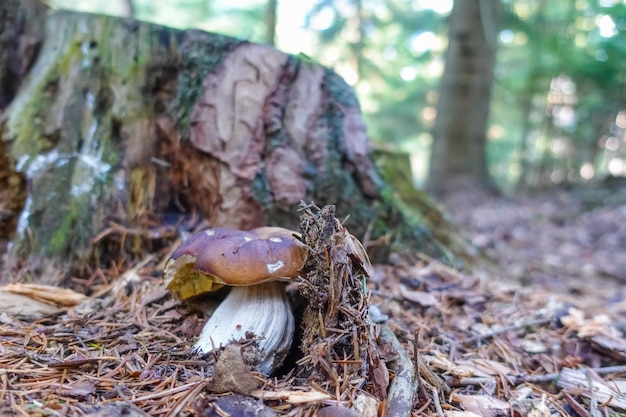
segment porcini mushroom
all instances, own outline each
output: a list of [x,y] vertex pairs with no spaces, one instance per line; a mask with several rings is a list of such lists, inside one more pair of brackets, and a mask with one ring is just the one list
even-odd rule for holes
[[294,317],[282,281],[296,279],[306,257],[306,246],[294,237],[294,232],[279,227],[264,227],[246,231],[223,228],[212,228],[196,234],[174,251],[164,268],[163,277],[166,287],[178,298],[183,300],[228,286],[232,286],[231,291],[214,312],[205,325],[194,348],[197,353],[206,353],[229,343],[253,339],[256,344],[255,348],[246,352],[246,357],[257,371],[269,374],[281,363],[291,345],[294,331]]

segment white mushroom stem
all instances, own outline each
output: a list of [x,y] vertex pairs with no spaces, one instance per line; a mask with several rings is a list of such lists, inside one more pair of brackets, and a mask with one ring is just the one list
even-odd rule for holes
[[295,320],[282,282],[275,281],[251,286],[233,287],[228,295],[215,311],[205,325],[193,350],[199,353],[207,353],[222,346],[234,341],[248,340],[252,337],[256,341],[261,352],[259,363],[255,366],[255,370],[269,375],[274,369],[274,361],[277,355],[282,359],[289,349],[292,343],[295,326]]

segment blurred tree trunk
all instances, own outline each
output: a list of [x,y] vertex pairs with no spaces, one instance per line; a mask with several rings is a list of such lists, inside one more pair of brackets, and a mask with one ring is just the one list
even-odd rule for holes
[[[524,192],[530,189],[536,175],[533,171],[534,163],[536,156],[536,144],[537,138],[531,134],[537,129],[537,122],[533,121],[535,118],[532,111],[536,111],[533,101],[536,99],[536,95],[540,95],[549,88],[550,78],[546,76],[540,59],[541,53],[541,44],[536,41],[531,43],[530,42],[528,56],[529,74],[526,80],[525,85],[519,100],[523,119],[519,152],[521,168],[521,172],[516,185],[516,191],[520,192]],[[547,0],[540,0],[533,18],[533,21],[529,23],[540,33],[545,30],[547,22],[545,11]],[[545,113],[545,104],[542,113]]]
[[[0,4],[0,116],[4,117],[5,108],[12,102],[39,51],[44,35],[43,27],[48,7],[38,0],[3,0]],[[26,186],[24,176],[17,173],[11,167],[13,163],[7,152],[7,144],[0,139],[0,255],[5,252],[8,245],[10,236],[17,226],[17,218],[14,214],[23,207],[26,197]]]
[[446,244],[433,235],[425,224],[407,216],[371,161],[365,128],[353,90],[331,70],[270,48],[200,31],[179,31],[133,20],[58,10],[47,17],[45,43],[17,95],[7,109],[0,130],[0,156],[12,181],[7,199],[19,202],[6,210],[0,224],[11,242],[6,258],[4,280],[25,280],[57,284],[72,275],[83,275],[93,268],[124,264],[170,244],[180,227],[191,227],[193,219],[204,218],[208,225],[243,228],[272,225],[296,228],[299,222],[298,206],[301,200],[336,205],[338,216],[351,216],[346,224],[353,234],[371,241],[371,254],[380,259],[393,247],[410,247],[441,258]]
[[45,17],[48,7],[39,0],[3,0],[0,4],[0,110],[5,108],[12,100],[16,93],[24,76],[27,72],[37,54],[42,41]]
[[449,43],[445,58],[446,63],[439,90],[439,100],[437,106],[437,116],[433,131],[433,144],[428,179],[426,189],[437,195],[445,195],[462,189],[475,188],[486,190],[495,190],[494,184],[488,173],[486,150],[486,132],[488,117],[501,9],[500,0],[456,0],[450,16]]
[[133,2],[133,0],[121,0],[122,2],[123,12],[123,16],[128,18],[132,18],[134,17],[136,12],[135,10],[135,6]]
[[275,41],[277,20],[277,14],[278,0],[267,0],[265,16],[266,36],[265,43],[269,45],[275,45]]

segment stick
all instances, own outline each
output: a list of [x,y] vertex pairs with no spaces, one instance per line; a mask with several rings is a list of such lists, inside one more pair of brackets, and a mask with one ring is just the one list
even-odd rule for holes
[[410,417],[414,401],[418,386],[415,377],[415,373],[413,364],[409,356],[394,334],[386,324],[380,324],[380,336],[382,340],[391,344],[398,355],[395,368],[396,376],[391,382],[388,391],[388,395],[385,415],[402,417],[403,416]]
[[[550,382],[556,380],[560,377],[560,373],[550,373],[552,374],[530,375],[521,375],[517,376],[509,375],[506,376],[507,380],[513,385],[518,385],[522,383],[537,383]],[[491,382],[495,382],[496,378],[494,377],[468,377],[457,380],[450,377],[446,377],[446,381],[451,386],[457,387],[468,386],[479,386]],[[598,368],[591,368],[592,371],[598,374],[621,373],[626,373],[626,365],[620,365]]]

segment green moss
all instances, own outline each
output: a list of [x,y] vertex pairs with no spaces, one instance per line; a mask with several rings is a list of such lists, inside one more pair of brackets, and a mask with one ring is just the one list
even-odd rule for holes
[[70,213],[65,213],[60,222],[54,225],[53,233],[47,245],[41,249],[49,256],[57,256],[66,253],[66,249],[68,248],[68,243],[72,236],[72,231],[74,222],[73,213],[69,212]]
[[[13,162],[20,161],[20,167],[30,181],[27,226],[34,238],[35,248],[27,236],[15,236],[13,254],[25,261],[43,256],[62,266],[80,267],[92,248],[91,239],[103,227],[101,213],[117,191],[113,189],[113,174],[119,170],[123,153],[118,132],[113,132],[113,125],[131,125],[136,119],[154,119],[153,101],[149,97],[158,83],[149,77],[163,70],[159,65],[170,65],[172,41],[177,35],[164,36],[168,29],[136,22],[132,28],[120,23],[121,19],[70,12],[54,12],[48,20],[47,41],[22,90],[10,108],[3,140],[8,144]],[[138,30],[142,35],[128,36],[128,30]],[[90,190],[77,191],[83,185]]]
[[191,112],[203,91],[202,85],[208,74],[212,73],[221,62],[223,58],[230,50],[244,41],[220,35],[196,32],[193,39],[188,39],[180,53],[186,57],[180,62],[177,95],[174,101],[173,108],[177,109],[176,120],[186,136],[189,128]]

